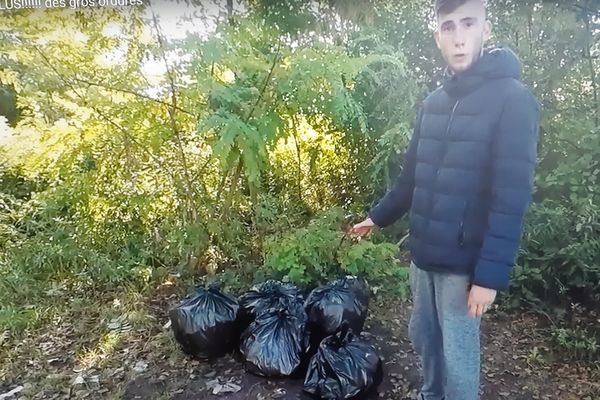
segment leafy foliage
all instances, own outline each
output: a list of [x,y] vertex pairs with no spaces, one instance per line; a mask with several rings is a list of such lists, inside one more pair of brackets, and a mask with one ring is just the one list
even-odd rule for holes
[[[342,214],[341,209],[333,209],[312,221],[307,227],[299,228],[291,232],[269,238],[265,244],[264,269],[263,274],[276,277],[308,286],[312,286],[325,283],[333,278],[345,275],[358,275],[368,278],[372,278],[376,281],[397,274],[398,262],[395,258],[398,250],[394,244],[388,243],[382,243],[376,244],[367,240],[363,240],[357,243],[346,239],[346,235],[341,232]],[[407,284],[406,280],[401,283]]]
[[568,208],[548,202],[535,206],[530,213],[524,237],[524,241],[512,283],[513,300],[517,305],[521,299],[534,302],[541,298],[554,297],[554,301],[561,301],[566,304],[573,300],[570,296],[575,296],[580,301],[591,303],[595,295],[599,295],[597,283],[600,279],[600,211],[592,202],[579,208]]
[[590,335],[586,329],[581,329],[577,328],[573,329],[569,328],[558,328],[551,333],[556,344],[565,350],[575,358],[591,360],[597,359],[598,354],[600,351],[600,347],[595,336]]

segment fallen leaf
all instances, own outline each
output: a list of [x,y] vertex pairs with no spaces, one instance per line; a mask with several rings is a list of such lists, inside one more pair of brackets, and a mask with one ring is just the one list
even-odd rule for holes
[[219,378],[205,382],[207,389],[211,390],[212,394],[216,395],[224,393],[236,393],[241,390],[241,386],[235,383],[231,382],[221,382]]
[[4,394],[0,394],[0,400],[11,397],[20,392],[25,388],[22,386],[17,386],[17,387],[8,392]]
[[85,383],[85,380],[82,374],[78,374],[72,384],[73,386],[83,384]]
[[222,385],[218,383],[214,385],[212,389],[212,394],[215,395],[219,394],[221,393]]
[[138,360],[133,368],[134,371],[140,373],[144,372],[147,368],[148,367],[148,363],[140,360],[139,362]]

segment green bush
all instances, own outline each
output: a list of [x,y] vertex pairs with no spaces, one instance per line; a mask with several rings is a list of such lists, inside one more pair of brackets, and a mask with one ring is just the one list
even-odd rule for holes
[[[1,194],[0,202],[0,303],[19,307],[23,304],[34,304],[45,296],[45,292],[55,283],[66,283],[72,289],[82,290],[112,288],[123,285],[132,285],[139,288],[145,287],[152,276],[152,270],[147,262],[151,249],[142,235],[133,235],[109,248],[106,243],[101,244],[94,241],[93,234],[83,232],[78,226],[78,221],[55,205],[51,197],[35,196],[27,201],[19,200],[7,194]],[[5,315],[18,315],[13,312]]]
[[533,206],[528,214],[521,249],[511,282],[509,299],[511,305],[516,306],[522,303],[535,303],[542,302],[557,305],[567,305],[574,301],[592,305],[600,294],[600,288],[597,284],[600,280],[600,206],[590,203],[574,203],[568,206],[549,201]]
[[589,333],[587,329],[583,328],[555,328],[552,332],[552,337],[555,344],[561,349],[565,351],[573,357],[577,359],[586,359],[590,360],[597,359],[600,354],[600,344],[595,336]]
[[310,286],[324,283],[333,278],[345,275],[359,275],[374,281],[391,276],[398,278],[399,282],[406,281],[407,277],[399,268],[395,256],[398,251],[397,246],[392,243],[374,243],[368,240],[355,241],[347,237],[342,230],[343,215],[341,209],[334,208],[318,216],[305,227],[300,227],[290,232],[269,237],[265,244],[264,265],[260,272],[262,276],[288,280],[304,286]]

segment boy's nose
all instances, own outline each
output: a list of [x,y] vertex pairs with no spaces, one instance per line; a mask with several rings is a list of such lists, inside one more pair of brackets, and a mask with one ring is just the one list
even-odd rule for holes
[[457,48],[463,48],[465,44],[466,36],[463,30],[459,28],[457,28],[455,34],[454,39],[454,43]]

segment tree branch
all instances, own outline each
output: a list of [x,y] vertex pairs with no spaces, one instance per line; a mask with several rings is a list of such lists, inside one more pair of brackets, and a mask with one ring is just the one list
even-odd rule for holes
[[175,113],[178,108],[175,81],[164,50],[164,42],[156,16],[156,15],[152,9],[152,16],[156,31],[161,55],[165,64],[167,77],[168,78],[171,91],[171,103],[169,106],[168,111],[172,130],[175,136],[177,145],[180,155],[184,174],[184,178],[186,182],[186,191],[190,215],[193,221],[195,222],[197,218],[197,211],[195,205],[192,183],[190,178],[190,174],[187,161],[180,134],[175,117]]
[[[87,85],[100,87],[109,90],[130,94],[135,96],[141,98],[152,101],[159,104],[167,106],[172,107],[172,103],[165,102],[158,99],[152,98],[152,97],[132,90],[114,87],[85,79],[75,77],[74,80],[80,83],[87,84]],[[177,110],[189,115],[194,116],[196,115],[180,107],[177,107]]]

